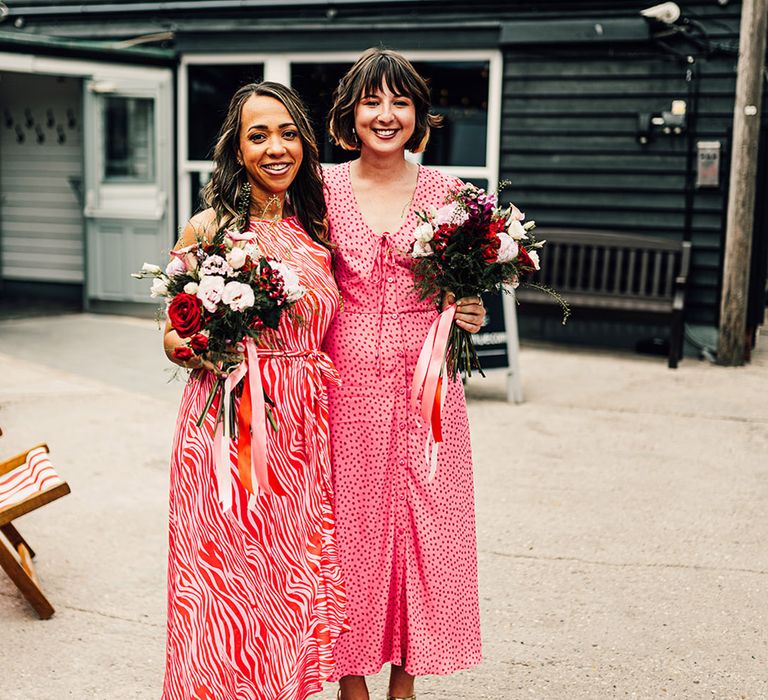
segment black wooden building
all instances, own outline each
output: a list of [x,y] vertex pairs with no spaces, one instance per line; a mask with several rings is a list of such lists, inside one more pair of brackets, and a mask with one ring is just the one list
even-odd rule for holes
[[[157,154],[172,161],[167,235],[195,209],[197,192],[210,171],[209,148],[228,95],[242,80],[272,78],[296,86],[313,108],[327,163],[345,156],[329,145],[322,132],[323,115],[338,78],[360,51],[381,44],[405,52],[430,79],[435,108],[445,115],[447,126],[432,142],[422,161],[491,187],[508,180],[504,196],[518,203],[539,226],[602,229],[692,241],[693,253],[686,317],[691,339],[699,345],[714,345],[719,314],[728,182],[741,8],[737,0],[688,0],[678,3],[683,14],[671,25],[650,21],[640,14],[649,4],[627,0],[482,0],[472,3],[449,0],[282,0],[175,0],[159,3],[107,0],[6,0],[5,16],[0,24],[0,73],[19,69],[2,65],[2,55],[74,55],[85,41],[111,52],[109,59],[118,65],[122,49],[172,71],[173,112],[163,113],[174,134],[173,147]],[[748,323],[755,328],[763,320],[768,249],[768,130],[764,123],[760,150]],[[593,340],[599,336],[629,345],[664,330],[623,323],[580,322],[578,314],[566,328],[532,317],[521,309],[521,334],[552,339]],[[709,158],[708,180],[697,181],[698,158]],[[96,86],[96,95],[110,91]]]

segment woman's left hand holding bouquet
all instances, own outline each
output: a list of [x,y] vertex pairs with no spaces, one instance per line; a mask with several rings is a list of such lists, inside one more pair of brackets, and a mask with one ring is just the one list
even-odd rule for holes
[[449,291],[443,295],[442,307],[441,311],[445,311],[452,304],[456,304],[456,313],[453,321],[460,327],[470,333],[475,334],[481,330],[485,318],[486,312],[481,297],[464,297],[457,300],[455,294]]

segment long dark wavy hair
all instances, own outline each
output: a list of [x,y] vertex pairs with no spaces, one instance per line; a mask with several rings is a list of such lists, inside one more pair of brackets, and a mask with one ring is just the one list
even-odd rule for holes
[[266,81],[243,85],[233,94],[213,152],[214,169],[211,177],[202,192],[203,202],[214,210],[216,227],[220,231],[233,225],[240,226],[247,222],[238,221],[238,210],[243,186],[247,181],[245,169],[237,160],[243,104],[253,95],[271,97],[283,104],[297,127],[303,150],[303,158],[295,179],[287,190],[286,199],[302,226],[312,238],[325,246],[329,246],[327,231],[327,210],[323,192],[323,181],[317,145],[306,107],[296,91],[279,83]]

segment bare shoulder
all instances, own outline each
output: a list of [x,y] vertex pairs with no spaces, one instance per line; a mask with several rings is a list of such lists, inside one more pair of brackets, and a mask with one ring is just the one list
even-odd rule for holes
[[208,208],[193,216],[187,223],[183,230],[175,247],[177,249],[186,247],[195,244],[201,240],[210,241],[215,233],[215,222],[216,216],[213,208]]

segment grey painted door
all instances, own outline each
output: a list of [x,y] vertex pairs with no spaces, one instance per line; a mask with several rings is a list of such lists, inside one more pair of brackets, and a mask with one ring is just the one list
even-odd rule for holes
[[87,235],[87,300],[155,302],[148,297],[148,282],[140,282],[130,277],[146,260],[162,264],[173,241],[169,202],[172,194],[172,79],[170,70],[137,68],[134,76],[122,72],[115,80],[105,75],[84,82],[85,167],[86,194],[84,211]]

